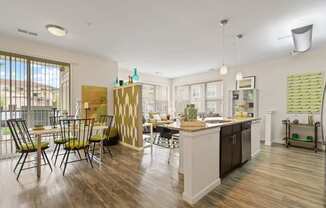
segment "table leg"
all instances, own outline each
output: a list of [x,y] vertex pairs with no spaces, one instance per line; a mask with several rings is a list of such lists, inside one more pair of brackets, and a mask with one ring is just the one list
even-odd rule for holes
[[41,135],[37,135],[36,138],[37,136],[37,177],[40,178],[41,174]]

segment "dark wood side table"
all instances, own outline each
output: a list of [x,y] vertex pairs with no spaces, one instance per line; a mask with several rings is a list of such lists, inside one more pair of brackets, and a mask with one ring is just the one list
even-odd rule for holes
[[[308,124],[304,124],[300,123],[296,124],[297,123],[291,123],[290,120],[283,120],[282,122],[283,126],[284,124],[286,129],[285,134],[285,138],[282,138],[286,140],[286,145],[287,149],[290,145],[294,146],[296,145],[291,144],[291,141],[309,143],[314,143],[312,150],[313,149],[316,153],[318,150],[317,142],[318,140],[318,129],[320,126],[320,122],[316,122],[312,125]],[[293,128],[304,128],[313,129],[314,131],[314,133],[313,140],[311,141],[301,138],[292,138],[291,131],[293,134]]]

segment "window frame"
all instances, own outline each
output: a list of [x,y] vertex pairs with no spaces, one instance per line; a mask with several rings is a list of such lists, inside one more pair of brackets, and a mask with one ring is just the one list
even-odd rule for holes
[[[179,87],[188,87],[188,97],[187,102],[188,100],[190,105],[191,101],[191,87],[197,85],[204,85],[203,90],[204,88],[203,96],[199,99],[203,100],[204,110],[204,112],[197,112],[200,113],[208,113],[207,110],[207,103],[209,102],[216,101],[216,105],[217,104],[219,100],[221,103],[221,113],[219,114],[222,114],[224,109],[224,81],[222,80],[210,80],[212,81],[198,82],[189,84],[179,85],[175,86],[174,93],[176,95],[177,95],[178,94],[177,89]],[[207,97],[207,85],[211,83],[220,83],[221,85],[221,98],[219,98],[216,96],[217,97],[213,99]],[[175,111],[176,114],[181,113],[183,112],[178,112],[177,109],[177,103],[178,101],[177,96],[176,96],[175,97],[175,102],[174,100],[175,110]]]
[[[157,87],[165,87],[167,91],[166,94],[167,92],[167,100],[166,98],[167,104],[167,108],[166,112],[160,112],[158,113],[162,113],[169,114],[169,105],[170,101],[169,96],[170,92],[169,94],[169,87],[168,85],[160,84],[150,83],[142,82],[140,83],[143,87],[143,85],[148,85],[154,87],[154,96],[153,94],[154,100],[154,112],[158,112],[157,109],[158,111],[158,102],[162,101],[163,100],[158,100],[156,96],[157,96]],[[151,113],[149,112],[144,112],[143,110],[143,114],[146,113]]]
[[72,107],[71,102],[72,98],[71,93],[72,95],[71,77],[72,79],[71,72],[71,64],[64,62],[52,60],[48,59],[25,55],[10,52],[2,51],[0,49],[0,55],[5,56],[16,58],[26,59],[27,75],[27,81],[26,79],[27,85],[27,96],[30,98],[27,98],[27,104],[28,108],[32,108],[31,99],[31,93],[30,95],[31,89],[31,66],[32,62],[42,62],[47,64],[60,65],[63,67],[67,67],[68,69],[68,85],[69,83],[68,89],[69,93],[68,104],[68,113],[72,112]]

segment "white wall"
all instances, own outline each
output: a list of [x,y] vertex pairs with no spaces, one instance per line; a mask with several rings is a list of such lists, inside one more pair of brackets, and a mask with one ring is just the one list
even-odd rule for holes
[[[229,115],[229,104],[228,91],[235,89],[235,79],[236,73],[241,71],[244,76],[256,76],[256,88],[259,89],[259,116],[262,117],[267,111],[274,110],[272,129],[272,134],[273,142],[281,143],[282,141],[283,134],[281,122],[283,119],[290,118],[292,119],[297,117],[302,120],[306,118],[306,115],[291,115],[287,114],[287,76],[294,73],[317,72],[326,72],[326,48],[295,56],[287,56],[280,59],[251,64],[230,68],[229,73],[224,77],[219,75],[218,71],[212,71],[204,73],[177,78],[172,81],[173,90],[175,86],[192,83],[222,79],[224,80],[224,102],[225,116]],[[320,116],[316,115],[314,119],[318,120]]]
[[[173,112],[172,111],[173,106],[172,105],[172,91],[171,93],[172,87],[172,79],[159,76],[145,73],[139,72],[140,80],[141,83],[153,84],[156,85],[167,86],[169,91],[168,98],[169,107],[168,108],[169,113]],[[132,74],[132,71],[125,68],[119,68],[118,76],[120,80],[128,80],[128,76]]]
[[[140,76],[140,82],[145,83],[151,84],[160,85],[170,86],[172,81],[172,79],[167,78],[155,75],[144,73],[138,71],[138,72]],[[119,78],[120,79],[124,80],[128,80],[128,75],[131,75],[132,73],[132,71],[125,68],[120,67],[119,70],[118,74]]]
[[0,50],[24,55],[48,59],[63,62],[70,63],[72,72],[71,81],[72,110],[74,110],[74,106],[77,100],[81,100],[81,85],[92,85],[108,87],[108,109],[109,113],[113,113],[113,93],[112,89],[114,80],[118,73],[118,66],[116,62],[107,58],[94,56],[71,51],[41,43],[27,39],[12,37],[0,34]]

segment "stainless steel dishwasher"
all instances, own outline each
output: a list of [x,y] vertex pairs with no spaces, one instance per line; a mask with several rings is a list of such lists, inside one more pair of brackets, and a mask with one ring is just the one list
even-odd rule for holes
[[251,159],[251,122],[249,123],[250,122],[246,123],[243,126],[241,138],[242,146],[242,157],[241,162],[243,163]]

